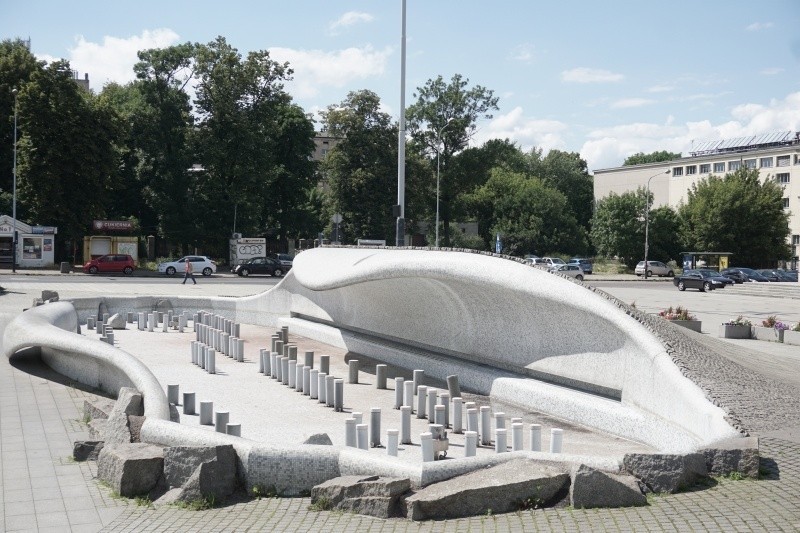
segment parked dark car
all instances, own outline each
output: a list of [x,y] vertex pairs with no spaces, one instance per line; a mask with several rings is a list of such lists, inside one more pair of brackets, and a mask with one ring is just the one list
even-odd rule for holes
[[724,288],[727,284],[731,284],[734,282],[728,278],[712,275],[710,271],[693,270],[689,269],[684,271],[682,275],[674,277],[673,282],[676,287],[681,291],[690,288],[698,289],[702,292],[709,291],[720,288]]
[[590,275],[593,273],[593,265],[591,260],[583,258],[571,258],[567,264],[578,264],[585,274]]
[[744,273],[734,268],[729,268],[721,271],[720,274],[733,280],[737,284],[742,284],[750,281],[749,277]]
[[761,274],[765,277],[772,282],[796,282],[797,280],[796,276],[792,276],[783,270],[773,269],[761,269],[756,272]]
[[134,259],[130,255],[122,254],[107,254],[91,260],[87,262],[82,266],[85,273],[93,274],[109,272],[121,272],[127,275],[131,275],[136,267]]
[[248,259],[234,268],[233,272],[240,276],[246,277],[255,274],[268,274],[275,277],[280,277],[284,275],[287,269],[283,266],[279,260],[269,257],[257,257]]
[[705,278],[714,278],[716,279],[725,286],[729,285],[733,285],[735,282],[731,278],[724,276],[718,271],[711,269],[697,269],[702,273]]
[[732,267],[723,271],[726,273],[730,271],[736,271],[740,273],[746,277],[745,282],[770,282],[767,278],[760,274],[755,270],[750,268],[742,267]]

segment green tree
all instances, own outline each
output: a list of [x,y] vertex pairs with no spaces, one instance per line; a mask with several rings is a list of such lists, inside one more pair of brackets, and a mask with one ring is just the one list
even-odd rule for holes
[[440,75],[435,79],[429,80],[412,95],[418,100],[406,112],[408,133],[421,152],[427,154],[435,171],[437,150],[440,154],[440,217],[444,230],[443,246],[450,246],[450,222],[453,217],[453,204],[460,192],[464,191],[463,183],[458,180],[465,175],[448,174],[449,165],[453,155],[465,149],[477,130],[477,120],[493,117],[491,112],[498,109],[498,98],[493,96],[493,91],[479,85],[468,87],[469,80],[456,73],[448,84]]
[[627,166],[651,163],[655,163],[675,160],[681,157],[681,153],[674,153],[666,151],[657,151],[647,154],[640,152],[634,154],[625,159],[622,166]]
[[529,166],[528,171],[529,175],[536,176],[559,191],[567,198],[569,207],[579,224],[588,232],[593,214],[594,195],[593,188],[593,177],[589,175],[587,162],[581,158],[578,153],[558,150],[550,150],[543,158],[541,149],[533,149],[527,156]]
[[593,220],[590,236],[593,245],[600,256],[617,256],[629,267],[633,268],[644,255],[644,212],[646,201],[646,191],[640,187],[637,191],[624,193],[620,195],[613,192],[598,202]]
[[760,182],[758,170],[742,168],[723,177],[711,176],[693,185],[688,194],[687,202],[679,208],[688,245],[694,249],[732,252],[734,264],[753,266],[772,266],[776,260],[789,258],[790,250],[787,241],[790,231],[788,223],[790,214],[783,207],[783,186],[771,179]]

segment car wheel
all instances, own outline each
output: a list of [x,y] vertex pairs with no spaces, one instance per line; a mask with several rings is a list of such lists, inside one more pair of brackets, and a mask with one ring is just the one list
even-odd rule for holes
[[171,267],[171,266],[166,269],[166,274],[170,276],[171,276],[175,275],[176,271],[175,267]]
[[703,290],[706,291],[710,291],[712,290],[712,286],[710,282],[705,282],[703,285]]
[[282,269],[279,268],[274,270],[273,275],[276,277],[281,277],[283,276],[283,272]]
[[669,270],[666,275],[668,277],[674,277],[674,274],[672,270]]
[[123,269],[123,273],[126,275],[131,275],[133,272],[133,268],[128,266]]
[[582,282],[584,278],[583,277],[582,275],[577,275],[576,278],[577,280]]
[[652,277],[653,275],[652,271],[649,271],[648,269],[647,273],[647,277]]
[[244,268],[239,271],[239,275],[245,277],[249,276],[249,270],[245,268]]
[[206,276],[210,276],[212,273],[212,269],[209,267],[207,267],[202,270],[202,275],[208,277]]
[[98,268],[95,266],[91,266],[88,271],[91,274],[97,274],[98,272]]
[[678,284],[678,290],[681,291],[685,291],[685,285],[683,281],[680,281]]

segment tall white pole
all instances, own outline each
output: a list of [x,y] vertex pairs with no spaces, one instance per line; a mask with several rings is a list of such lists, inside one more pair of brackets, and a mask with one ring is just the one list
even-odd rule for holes
[[401,16],[402,20],[401,25],[401,76],[400,99],[400,109],[398,143],[398,199],[399,211],[396,223],[396,246],[404,246],[405,226],[404,214],[405,192],[405,145],[406,141],[405,108],[405,88],[406,66],[406,0],[401,0]]
[[16,203],[17,168],[17,96],[18,92],[17,89],[13,89],[14,101],[14,140],[13,163],[13,182],[12,205],[12,272],[15,272],[17,259],[17,226]]
[[436,214],[435,245],[438,249],[439,245],[439,219],[440,213],[439,209],[440,199],[440,152],[437,138],[437,179],[436,186],[437,184],[436,193]]

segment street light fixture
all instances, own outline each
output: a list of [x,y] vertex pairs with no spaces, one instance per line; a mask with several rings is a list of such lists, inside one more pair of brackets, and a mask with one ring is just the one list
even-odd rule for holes
[[648,279],[648,266],[649,236],[649,222],[650,200],[649,196],[650,182],[653,178],[670,173],[670,169],[667,170],[654,175],[647,179],[646,199],[645,222],[645,236],[644,259],[644,279]]
[[436,215],[435,238],[435,246],[439,248],[439,221],[440,189],[440,153],[441,135],[443,131],[455,118],[451,117],[446,122],[438,131],[437,136],[436,148],[437,156],[437,179],[436,202]]
[[14,134],[13,167],[13,182],[12,205],[12,273],[16,273],[17,251],[17,226],[16,203],[17,166],[17,99],[18,91],[15,87],[12,91],[14,98]]

